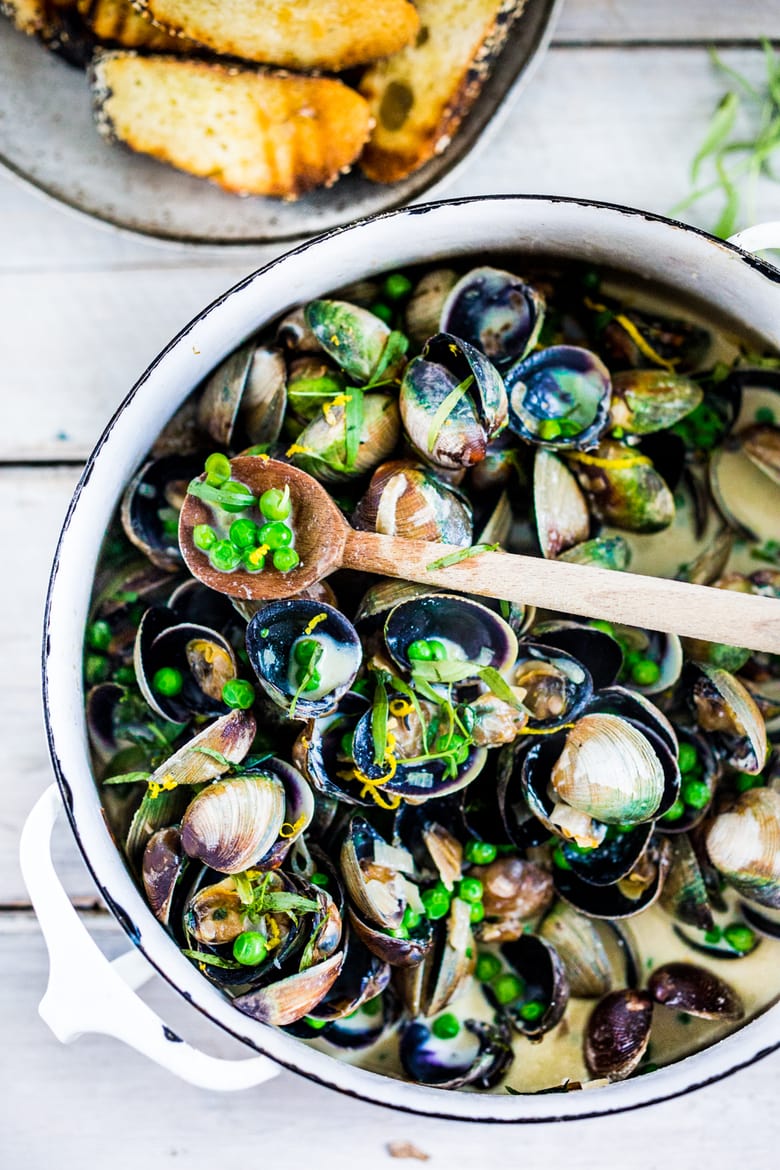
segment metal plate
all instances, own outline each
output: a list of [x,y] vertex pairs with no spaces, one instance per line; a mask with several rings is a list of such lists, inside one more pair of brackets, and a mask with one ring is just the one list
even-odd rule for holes
[[108,146],[95,131],[85,74],[44,49],[38,41],[20,34],[6,20],[0,20],[0,161],[11,171],[59,201],[117,227],[168,240],[194,244],[257,244],[291,240],[323,231],[359,217],[401,206],[429,189],[462,161],[488,126],[504,100],[530,77],[531,67],[545,51],[562,0],[528,0],[482,92],[448,149],[406,180],[387,186],[370,183],[357,170],[341,179],[332,189],[315,191],[293,203],[258,197],[239,197],[118,145]]

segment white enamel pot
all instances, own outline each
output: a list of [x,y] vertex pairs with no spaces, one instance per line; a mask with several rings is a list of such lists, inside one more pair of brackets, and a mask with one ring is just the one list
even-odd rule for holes
[[[744,249],[780,246],[780,224],[762,226],[727,244],[688,227],[649,214],[609,205],[560,198],[496,197],[443,202],[382,215],[330,233],[297,248],[239,283],[191,322],[144,373],[104,431],[76,489],[60,539],[49,590],[43,656],[45,706],[51,754],[58,781],[33,810],[22,838],[23,871],[50,950],[52,976],[40,1012],[62,1041],[92,1030],[120,1037],[187,1080],[212,1089],[243,1088],[271,1077],[280,1065],[359,1098],[418,1113],[474,1121],[512,1122],[573,1119],[622,1111],[670,1098],[728,1075],[780,1047],[780,1004],[710,1048],[645,1076],[589,1092],[523,1096],[446,1092],[394,1080],[350,1066],[240,1014],[184,957],[153,916],[125,868],[102,818],[99,794],[91,774],[84,721],[81,670],[83,636],[94,569],[102,537],[125,484],[168,417],[210,369],[249,335],[290,307],[368,274],[453,255],[469,255],[478,263],[485,254],[506,251],[564,257],[618,268],[706,304],[761,344],[780,349],[780,272]],[[103,898],[136,947],[110,965],[87,936],[60,885],[50,861],[48,842],[62,798],[78,842]],[[183,1044],[133,992],[154,969],[205,1014],[256,1052],[250,1059],[231,1062],[214,1059]]]

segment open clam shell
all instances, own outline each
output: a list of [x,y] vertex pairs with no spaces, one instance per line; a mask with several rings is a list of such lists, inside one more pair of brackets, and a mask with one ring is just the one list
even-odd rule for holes
[[146,555],[155,566],[171,572],[179,569],[183,563],[178,542],[178,515],[189,481],[202,470],[202,460],[196,456],[168,455],[144,464],[130,482],[123,496],[120,513],[123,528],[129,540]]
[[394,661],[404,670],[412,670],[420,664],[409,659],[408,651],[413,642],[436,640],[444,644],[453,662],[474,663],[474,677],[482,667],[492,667],[501,671],[511,665],[517,654],[517,638],[508,623],[484,605],[456,594],[437,593],[422,595],[395,605],[388,615],[384,627],[385,643]]
[[234,351],[214,370],[205,383],[198,402],[198,422],[216,444],[225,448],[232,447],[235,432],[240,431],[249,444],[272,443],[279,437],[286,405],[286,370],[284,358],[279,349],[259,345],[252,341]]
[[[272,700],[280,707],[301,719],[315,717],[333,709],[352,684],[362,663],[362,649],[357,632],[340,611],[329,605],[308,599],[291,598],[267,604],[252,617],[247,626],[246,645],[251,665],[262,687]],[[308,691],[299,689],[304,669],[296,664],[296,648],[304,641],[314,642],[322,649],[317,668],[320,683]]]
[[480,349],[499,367],[526,356],[535,347],[544,319],[545,302],[542,293],[509,272],[486,266],[471,269],[451,290],[441,311],[440,330],[461,338]]
[[488,442],[505,427],[507,416],[507,401],[502,378],[487,357],[472,345],[448,333],[439,333],[427,341],[420,356],[413,358],[405,370],[400,393],[399,404],[404,428],[415,450],[428,462],[446,469],[466,468],[484,459]]
[[611,381],[608,369],[596,354],[576,346],[552,346],[534,353],[511,366],[504,375],[509,401],[509,424],[512,430],[526,440],[555,448],[575,448],[584,449],[594,446],[609,424],[609,408],[611,393]]
[[443,1089],[457,1089],[467,1085],[487,1089],[496,1085],[511,1065],[514,1055],[508,1030],[503,1021],[493,1025],[469,1019],[464,1021],[462,1030],[454,1041],[441,1041],[436,1038],[427,1024],[419,1020],[411,1021],[405,1025],[401,1034],[399,1053],[404,1072],[415,1082]]
[[[147,611],[139,623],[134,652],[135,675],[140,689],[151,709],[173,722],[185,722],[193,715],[220,715],[229,710],[221,698],[224,684],[237,677],[238,668],[234,650],[228,639],[212,628],[189,622],[179,622],[172,610],[164,607],[155,607]],[[156,672],[165,668],[177,671],[181,678],[181,689],[174,695],[162,694],[155,686]]]

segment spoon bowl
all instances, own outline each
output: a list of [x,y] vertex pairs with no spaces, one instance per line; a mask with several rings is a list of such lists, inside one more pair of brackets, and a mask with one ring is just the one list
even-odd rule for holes
[[294,546],[300,558],[299,564],[287,573],[268,568],[260,572],[251,572],[242,567],[227,573],[212,566],[206,553],[195,547],[192,530],[198,525],[215,523],[210,505],[193,494],[187,494],[179,519],[179,544],[185,563],[192,574],[212,589],[242,599],[278,600],[301,592],[339,567],[343,561],[346,542],[352,530],[338,507],[318,481],[293,465],[263,456],[237,456],[231,460],[231,477],[246,486],[257,500],[267,490],[289,488],[295,539]]

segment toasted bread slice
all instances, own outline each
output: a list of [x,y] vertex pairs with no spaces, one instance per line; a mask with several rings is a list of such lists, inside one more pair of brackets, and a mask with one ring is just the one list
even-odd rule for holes
[[62,18],[61,9],[75,8],[76,0],[40,0],[0,0],[0,13],[8,17],[17,29],[29,35],[38,35],[45,38],[60,26]]
[[478,95],[494,59],[506,41],[510,27],[524,7],[524,0],[417,0],[421,27],[416,43],[366,70],[359,87],[368,101],[376,124],[360,164],[367,178],[383,183],[396,182],[414,172],[435,154],[443,151]]
[[354,91],[338,80],[251,69],[169,56],[141,56],[132,52],[98,52],[91,70],[96,115],[99,128],[107,137],[121,140],[132,148],[238,193],[294,198],[313,187],[332,184],[355,161],[372,128],[367,103]]
[[81,68],[85,67],[94,49],[94,35],[84,26],[77,9],[77,0],[0,0],[0,13],[8,16],[17,28],[28,35],[35,36],[52,52]]
[[335,72],[391,54],[413,40],[419,24],[415,7],[406,0],[302,0],[293,3],[289,0],[133,0],[134,5],[167,30],[190,37],[219,53],[293,69],[323,69]]
[[128,48],[142,48],[154,51],[179,53],[192,52],[196,47],[192,41],[168,33],[153,24],[151,20],[137,12],[129,0],[77,0],[78,11],[84,23],[100,42],[106,42]]

